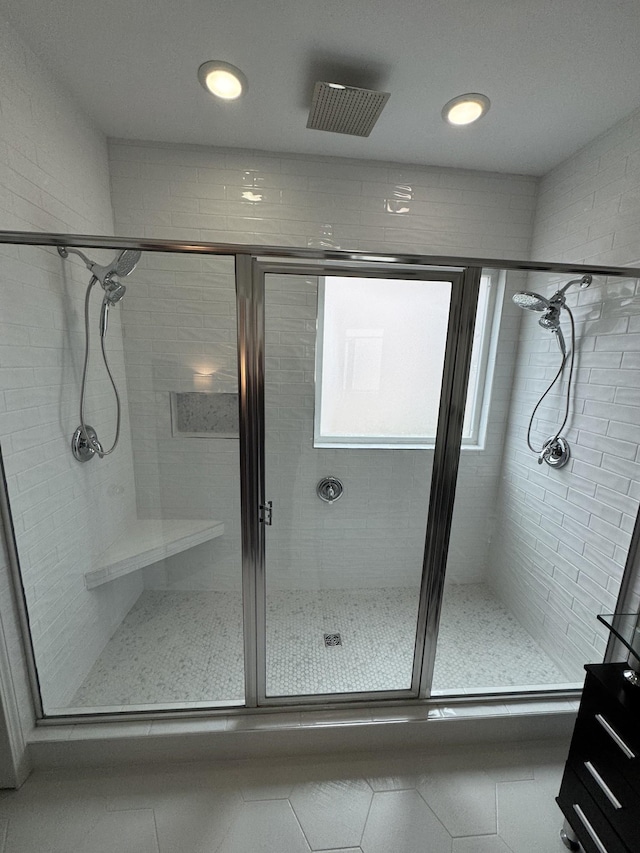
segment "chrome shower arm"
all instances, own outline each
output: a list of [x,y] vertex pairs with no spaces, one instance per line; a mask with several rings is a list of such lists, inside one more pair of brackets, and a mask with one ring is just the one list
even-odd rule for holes
[[78,249],[58,246],[58,252],[60,256],[64,259],[68,258],[70,253],[77,255],[83,260],[87,268],[87,269],[91,270],[94,264],[89,258],[80,251]]
[[571,285],[577,284],[583,289],[589,286],[592,282],[592,276],[587,274],[580,279],[571,280],[567,283],[559,290],[553,295],[552,300],[553,301],[560,297],[564,297],[566,291]]

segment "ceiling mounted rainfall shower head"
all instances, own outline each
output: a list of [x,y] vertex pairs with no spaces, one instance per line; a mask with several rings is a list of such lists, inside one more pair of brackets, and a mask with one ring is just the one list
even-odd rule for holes
[[336,83],[318,81],[315,85],[307,124],[307,128],[368,138],[390,96],[391,93],[348,86]]

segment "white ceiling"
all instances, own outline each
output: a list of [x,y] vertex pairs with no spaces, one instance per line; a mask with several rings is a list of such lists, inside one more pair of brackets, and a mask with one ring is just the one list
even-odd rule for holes
[[[541,175],[640,105],[640,0],[216,0],[0,0],[1,11],[109,137],[352,157]],[[364,139],[305,129],[314,80],[324,80],[390,91],[391,97],[369,139]],[[233,104],[216,101],[201,88],[196,75],[199,64],[210,59],[222,59],[240,67],[249,78],[248,96]],[[444,102],[469,90],[487,94],[493,103],[489,113],[477,125],[462,129],[445,126],[440,115]]]

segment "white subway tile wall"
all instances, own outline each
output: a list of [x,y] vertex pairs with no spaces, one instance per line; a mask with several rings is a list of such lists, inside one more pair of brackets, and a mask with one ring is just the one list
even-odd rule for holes
[[[247,243],[510,257],[527,256],[536,188],[535,178],[380,163],[162,145],[110,142],[115,232],[131,235]],[[410,451],[312,450],[316,286],[269,294],[272,333],[281,336],[268,354],[268,380],[279,393],[270,399],[268,434],[289,452],[277,454],[268,488],[279,522],[269,533],[270,579],[276,586],[293,588],[413,585],[421,566],[430,479],[431,453]],[[160,287],[129,297],[123,310],[139,510],[145,513],[158,509],[141,507],[146,495],[178,495],[183,506],[203,506],[205,490],[237,496],[238,476],[234,461],[210,441],[176,440],[143,472],[142,434],[159,423],[140,410],[139,434],[135,400],[150,392],[192,389],[189,364],[199,355],[229,346],[231,332],[224,322],[235,315],[234,305],[219,295],[201,302],[219,262],[211,260],[206,270],[184,268],[182,276],[158,271]],[[492,503],[484,498],[494,492],[519,315],[508,311],[503,320],[504,347],[497,367],[488,443],[485,451],[464,453],[461,469],[463,523],[456,525],[449,571],[451,581],[478,582],[484,579]],[[228,588],[240,580],[223,558],[205,565],[210,552],[204,547],[168,562],[168,575],[160,570],[146,571],[147,585],[161,588]],[[344,498],[329,510],[315,496],[316,481],[328,472],[343,477],[346,489]],[[152,350],[156,380],[152,380],[148,364],[132,386],[132,361],[148,359]],[[213,380],[217,390],[233,390],[230,374]],[[175,317],[177,292],[193,306]],[[162,489],[140,488],[150,474],[160,478]],[[377,541],[375,560],[361,548],[361,542]],[[226,534],[211,547],[219,549],[231,539]],[[294,513],[283,527],[287,507],[295,507]],[[327,551],[318,569],[317,550]]]
[[251,151],[122,142],[110,142],[113,201],[117,232],[136,236],[291,246],[330,246],[343,248],[506,257],[522,257],[528,254],[537,180],[530,177],[344,159],[271,154]]
[[[120,447],[114,456],[82,467],[70,454],[70,437],[78,422],[78,398],[83,349],[83,298],[89,275],[82,264],[63,262],[54,250],[0,245],[2,316],[0,322],[0,434],[25,587],[46,706],[65,705],[142,589],[142,580],[125,580],[100,593],[85,591],[83,575],[94,555],[116,538],[135,505],[126,393],[123,400],[125,415]],[[0,229],[113,234],[106,141],[60,88],[9,26],[0,25]],[[22,666],[22,647],[10,602],[8,568],[3,555],[0,570],[0,619],[10,650],[13,673],[25,729],[31,725],[31,704]],[[87,409],[105,441],[114,433],[114,403],[107,380],[103,377],[89,381]],[[107,346],[117,380],[123,387],[124,365],[118,310],[112,312]]]
[[150,589],[200,589],[241,590],[239,438],[194,437],[172,431],[170,396],[172,392],[237,393],[237,331],[234,260],[226,257],[173,255],[164,253],[144,253],[123,305],[124,344],[134,457],[138,518],[210,519],[224,523],[223,536],[164,560],[144,570],[145,586]]
[[[539,465],[525,444],[527,423],[535,403],[554,374],[560,356],[555,342],[539,328],[533,317],[523,318],[513,386],[513,402],[507,437],[498,523],[491,550],[494,586],[506,604],[551,656],[581,678],[582,663],[601,660],[607,635],[595,615],[614,610],[640,496],[640,286],[637,280],[596,277],[589,289],[568,291],[568,303],[575,312],[578,339],[576,383],[567,435],[571,445],[572,461],[560,471]],[[640,257],[640,112],[634,113],[541,179],[532,245],[533,258],[567,262],[638,266]],[[555,432],[562,418],[562,392],[553,392],[540,410],[534,434],[536,445]],[[531,276],[530,287],[550,295],[564,279]],[[638,605],[638,586],[628,604]]]

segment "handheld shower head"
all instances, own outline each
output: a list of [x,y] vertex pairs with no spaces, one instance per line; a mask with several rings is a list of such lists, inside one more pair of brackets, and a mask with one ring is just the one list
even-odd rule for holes
[[566,358],[566,346],[560,323],[560,315],[561,303],[552,303],[539,320],[538,322],[541,327],[555,334],[558,342],[559,347],[563,357]]
[[113,277],[112,277],[107,280],[104,288],[105,292],[104,300],[108,302],[110,306],[113,306],[119,302],[124,296],[126,291],[126,286]]
[[537,323],[543,328],[552,331],[556,331],[560,326],[560,311],[559,307],[551,305],[544,313]]
[[126,286],[113,277],[109,277],[104,286],[105,291],[102,303],[99,327],[100,334],[104,338],[107,332],[108,318],[108,314],[109,308],[114,306],[124,297],[126,290]]

